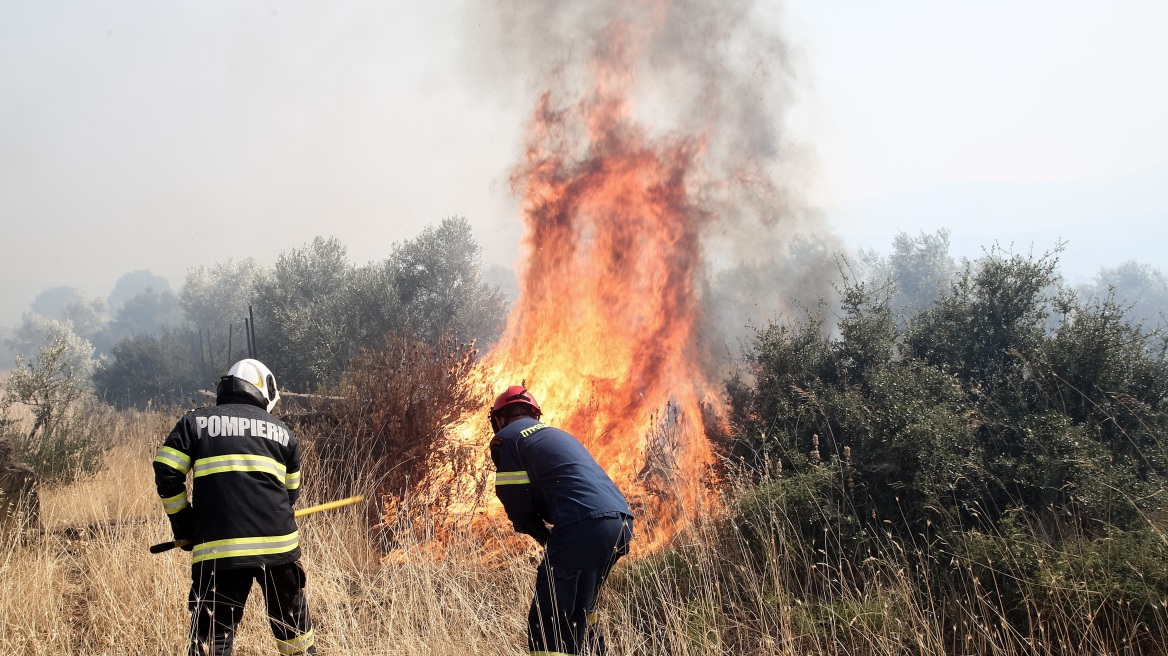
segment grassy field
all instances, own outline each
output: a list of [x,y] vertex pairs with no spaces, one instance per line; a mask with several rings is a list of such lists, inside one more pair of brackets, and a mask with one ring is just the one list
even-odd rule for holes
[[[818,557],[799,557],[800,545],[774,542],[761,549],[747,535],[711,517],[679,536],[667,549],[622,560],[601,600],[602,620],[614,654],[873,654],[966,654],[1147,653],[1134,642],[1111,641],[1070,626],[1031,641],[1018,635],[975,595],[960,616],[924,604],[906,573],[912,562],[877,562],[864,590],[831,587],[837,573]],[[189,554],[179,551],[151,556],[146,547],[171,537],[154,491],[150,461],[175,415],[127,413],[114,418],[104,468],[71,484],[42,491],[43,534],[22,537],[9,532],[0,548],[0,654],[144,654],[183,653],[188,621]],[[515,540],[505,525],[483,534],[448,536],[442,549],[429,540],[435,527],[424,515],[414,514],[410,526],[397,526],[395,550],[385,552],[370,529],[366,509],[353,507],[301,519],[302,545],[321,654],[524,654],[524,625],[539,552],[532,543]],[[240,655],[275,653],[256,589],[235,648]],[[308,480],[304,504],[324,501]],[[829,591],[812,600],[805,590]]]
[[[178,550],[151,556],[146,547],[171,537],[154,491],[150,462],[173,417],[135,414],[114,428],[104,470],[66,486],[41,491],[43,534],[20,540],[10,532],[2,546],[0,602],[0,654],[147,654],[182,652],[188,623],[189,554]],[[322,653],[387,654],[510,653],[522,638],[523,608],[531,586],[529,552],[488,564],[454,542],[442,554],[426,547],[423,533],[417,543],[403,542],[390,559],[376,548],[362,511],[345,509],[301,520],[310,596]],[[249,603],[236,654],[272,653],[273,646],[260,603]]]

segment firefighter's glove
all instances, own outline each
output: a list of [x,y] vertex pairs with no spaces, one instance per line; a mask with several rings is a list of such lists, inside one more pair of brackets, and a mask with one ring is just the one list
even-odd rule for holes
[[193,509],[189,506],[177,512],[168,516],[171,524],[172,532],[176,544],[182,549],[189,552],[193,546],[194,522]]

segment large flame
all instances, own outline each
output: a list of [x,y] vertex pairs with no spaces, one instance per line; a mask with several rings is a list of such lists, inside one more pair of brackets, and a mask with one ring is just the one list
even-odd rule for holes
[[[524,158],[512,173],[512,187],[520,198],[525,232],[519,296],[502,337],[468,382],[484,409],[453,424],[435,461],[458,464],[432,466],[425,494],[449,511],[474,511],[495,523],[503,521],[491,486],[486,407],[508,385],[525,383],[542,405],[545,421],[569,431],[584,444],[624,492],[638,517],[639,546],[652,548],[676,534],[694,514],[716,504],[705,492],[714,455],[705,427],[725,416],[699,328],[704,322],[698,286],[706,266],[702,244],[713,222],[725,223],[730,215],[773,213],[778,205],[766,172],[777,152],[762,93],[742,81],[762,79],[776,52],[766,40],[749,75],[735,74],[729,63],[712,59],[753,54],[736,35],[752,35],[748,0],[727,14],[691,7],[681,16],[667,2],[611,3],[608,24],[590,36],[593,46],[582,86],[562,83],[558,67],[535,106],[526,134]],[[650,130],[633,109],[652,116],[656,110],[634,104],[634,91],[646,92],[684,118],[663,134]],[[697,94],[677,95],[685,106],[661,101],[685,86],[675,82],[691,72]],[[637,80],[638,74],[655,66],[673,77]],[[539,18],[552,9],[522,5]],[[689,39],[710,38],[709,48]]]
[[[717,416],[720,403],[710,383],[696,324],[702,319],[697,284],[703,263],[699,233],[709,217],[694,200],[695,178],[701,176],[702,135],[678,135],[653,141],[634,120],[628,100],[632,77],[626,38],[614,27],[603,53],[593,59],[594,85],[579,102],[565,108],[553,108],[550,92],[540,98],[528,129],[525,161],[514,171],[513,186],[522,197],[526,258],[520,269],[521,292],[501,340],[485,358],[473,383],[485,402],[507,386],[524,382],[541,403],[546,421],[577,436],[625,493],[650,538],[642,544],[657,544],[675,533],[699,506],[712,455],[702,416]],[[453,428],[453,439],[481,453],[481,466],[490,468],[484,446],[485,415],[478,412]]]

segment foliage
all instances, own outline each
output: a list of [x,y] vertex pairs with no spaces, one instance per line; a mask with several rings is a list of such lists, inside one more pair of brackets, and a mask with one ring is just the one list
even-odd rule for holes
[[[123,275],[118,281],[108,300],[101,297],[89,298],[80,290],[70,287],[54,287],[43,292],[32,302],[32,311],[24,315],[20,327],[9,339],[8,347],[16,353],[27,355],[38,352],[47,343],[42,340],[47,322],[54,321],[69,324],[73,332],[93,345],[96,353],[103,356],[108,355],[113,343],[129,335],[157,332],[164,325],[179,327],[183,322],[181,311],[166,279],[142,270]],[[111,311],[115,314],[111,321]]]
[[478,340],[488,344],[494,341],[501,332],[506,318],[507,302],[501,290],[482,281],[481,249],[474,240],[469,222],[463,217],[451,217],[443,220],[437,227],[427,226],[417,238],[395,245],[387,266],[396,286],[400,311],[405,324],[423,339],[434,343],[440,335],[448,334],[460,341]]
[[482,277],[483,282],[487,284],[488,288],[497,289],[509,305],[514,303],[519,293],[518,280],[515,272],[512,268],[496,264],[490,266],[483,270]]
[[18,404],[29,407],[34,422],[27,434],[15,422],[3,421],[3,428],[12,444],[14,458],[32,466],[41,478],[50,482],[71,480],[76,474],[91,471],[100,463],[102,446],[97,436],[86,430],[80,417],[73,411],[81,401],[90,397],[90,377],[94,367],[92,345],[72,333],[68,325],[49,322],[47,343],[32,362],[26,362],[22,356],[17,357],[16,366],[5,381],[3,398],[0,402],[0,418],[7,420],[13,407]]
[[202,266],[189,269],[179,296],[179,303],[186,318],[196,329],[206,335],[205,354],[211,369],[217,372],[224,370],[247,353],[244,318],[248,316],[248,308],[254,297],[255,286],[267,276],[265,270],[252,259],[238,261],[228,260],[209,266]]
[[922,232],[915,238],[900,230],[894,238],[892,254],[885,256],[873,251],[861,252],[860,257],[860,278],[877,287],[887,287],[890,291],[890,307],[902,325],[910,317],[934,304],[959,270],[949,251],[950,243],[948,229],[940,229],[934,235]]
[[394,245],[393,252],[386,261],[355,267],[349,261],[345,247],[335,239],[317,238],[311,243],[281,254],[271,272],[256,281],[254,291],[259,357],[265,360],[289,389],[310,390],[320,385],[337,383],[358,351],[376,345],[390,331],[407,331],[435,347],[447,334],[459,341],[494,340],[501,331],[507,307],[500,289],[482,282],[479,248],[472,238],[468,221],[451,217],[436,227],[428,227],[415,239]]
[[256,353],[277,375],[285,388],[303,391],[312,389],[319,383],[338,380],[349,360],[360,347],[366,326],[359,319],[360,304],[354,302],[354,270],[348,259],[345,247],[337,240],[318,237],[311,243],[281,254],[270,273],[255,282]]
[[8,326],[0,326],[0,372],[10,368],[10,363],[14,362],[16,355],[20,352],[16,349],[15,340],[15,328]]
[[1008,403],[1017,397],[1015,385],[1026,369],[1025,354],[1033,353],[1042,341],[1052,300],[1048,296],[1048,290],[1057,280],[1057,258],[1046,254],[1038,258],[995,251],[979,260],[976,267],[968,266],[935,305],[912,318],[905,336],[905,351],[908,356],[956,375],[966,382],[980,385],[993,402]]
[[[67,325],[71,333],[95,346],[105,343],[108,321],[104,308],[104,299],[92,299],[91,301],[74,300],[55,316],[44,315],[36,312],[25,313],[20,324],[12,334],[7,345],[15,354],[29,357],[38,352],[52,341],[48,338],[57,330],[52,326]],[[98,353],[103,353],[104,349],[94,349]]]
[[29,357],[38,352],[50,342],[45,339],[49,325],[53,323],[68,324],[71,332],[84,339],[94,346],[97,353],[103,354],[108,343],[107,332],[109,318],[106,300],[100,297],[90,298],[79,289],[62,286],[45,290],[34,299],[31,311],[24,314],[21,323],[7,341],[8,348],[16,354]]
[[749,343],[756,330],[780,316],[797,321],[805,321],[819,312],[822,298],[836,302],[834,285],[840,275],[830,243],[822,239],[800,235],[791,239],[776,257],[758,261],[742,262],[714,274],[702,296],[707,316],[713,321],[724,342],[734,349]]
[[[730,468],[763,485],[739,497],[738,511],[756,545],[773,544],[777,528],[759,518],[781,517],[784,531],[838,563],[839,575],[863,587],[865,560],[901,552],[920,562],[912,576],[942,605],[973,596],[986,602],[986,612],[1003,613],[1023,635],[1040,629],[1034,611],[1048,612],[1040,584],[1058,567],[1084,590],[1082,598],[1111,599],[1115,626],[1083,628],[1116,635],[1143,621],[1165,629],[1163,612],[1129,614],[1124,605],[1163,597],[1161,579],[1126,577],[1117,596],[1100,592],[1099,567],[1081,561],[1107,559],[1121,541],[1129,560],[1159,563],[1164,547],[1137,535],[1163,535],[1163,528],[1148,518],[1162,517],[1166,508],[1168,364],[1164,339],[1125,319],[1125,309],[1109,296],[1084,303],[1059,286],[1056,254],[1017,255],[994,248],[959,272],[931,306],[899,318],[889,286],[845,277],[839,293],[841,312],[834,334],[817,318],[760,329],[744,369],[727,383],[733,429],[725,447]],[[954,579],[955,556],[970,568],[993,567],[999,593],[986,593],[984,573]],[[1021,558],[1022,549],[1039,556]],[[955,587],[936,584],[953,579]]]
[[1098,301],[1110,298],[1125,308],[1125,317],[1130,323],[1141,324],[1146,329],[1163,329],[1168,323],[1168,278],[1158,269],[1147,264],[1129,261],[1114,267],[1101,269],[1090,284],[1080,286],[1079,293],[1084,299]]
[[6,340],[6,345],[13,355],[27,357],[40,351],[45,345],[45,336],[50,325],[54,323],[60,323],[34,312],[24,314],[20,325],[10,332]]
[[[751,552],[760,553],[782,548],[775,556],[789,561],[802,559],[798,551],[814,554],[835,563],[858,563],[871,555],[875,544],[861,515],[853,505],[855,473],[850,462],[835,459],[825,462],[812,459],[795,473],[772,479],[744,491],[735,498],[731,516]],[[800,577],[789,583],[804,588],[809,586],[824,590],[821,584],[829,582]]]
[[162,294],[172,292],[171,286],[168,280],[164,277],[144,269],[127,273],[119,277],[107,298],[109,310],[115,313],[119,312],[127,301],[145,292],[152,291],[157,294]]
[[198,338],[192,331],[166,328],[156,335],[138,334],[123,338],[111,350],[111,359],[100,364],[92,376],[97,396],[118,408],[146,408],[153,404],[167,405],[189,401],[190,394],[206,385],[197,354]]
[[976,599],[980,604],[969,604],[985,613],[1003,613],[1008,625],[1020,629],[1022,635],[1052,651],[1079,653],[1082,636],[1092,635],[1116,652],[1162,653],[1168,625],[1164,602],[1168,595],[1168,545],[1163,535],[1147,528],[1112,532],[1090,538],[1075,531],[1074,525],[1061,525],[1065,532],[1056,541],[1044,536],[1038,527],[1027,523],[1024,513],[1012,512],[993,530],[963,532],[953,540],[951,583],[953,598],[946,600],[948,613],[961,613],[961,599]]
[[139,335],[157,334],[167,328],[181,328],[186,322],[177,296],[169,290],[157,291],[149,288],[127,299],[122,303],[109,327],[109,339],[115,342],[124,338]]
[[79,300],[85,300],[86,296],[80,289],[69,286],[56,286],[44,290],[35,297],[31,304],[31,312],[46,317],[59,320],[64,318],[64,313],[67,306]]
[[[51,320],[45,320],[39,323],[40,336],[38,340],[44,344],[35,357],[30,360],[23,355],[17,355],[17,365],[13,370],[6,385],[10,392],[20,397],[22,403],[29,403],[23,399],[31,400],[57,398],[64,399],[76,398],[89,389],[89,379],[97,363],[93,357],[94,350],[89,342],[75,333],[70,324]],[[41,393],[51,393],[46,397]]]

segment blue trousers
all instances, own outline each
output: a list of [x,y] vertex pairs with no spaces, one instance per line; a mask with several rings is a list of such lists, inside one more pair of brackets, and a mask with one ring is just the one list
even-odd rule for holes
[[193,579],[189,602],[192,618],[188,656],[231,656],[236,629],[242,618],[244,609],[253,581],[259,582],[266,605],[270,628],[276,640],[279,653],[285,655],[315,654],[314,636],[305,593],[305,573],[298,562],[274,566],[233,569],[216,568],[213,561],[192,566]]
[[591,644],[595,650],[603,654],[603,640],[594,626],[597,595],[615,562],[628,552],[632,536],[633,518],[619,513],[588,519],[562,527],[553,527],[537,574],[535,594],[529,611],[528,626],[528,643],[531,654],[581,654],[586,645]]

